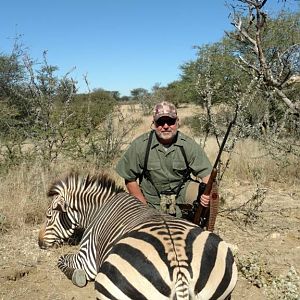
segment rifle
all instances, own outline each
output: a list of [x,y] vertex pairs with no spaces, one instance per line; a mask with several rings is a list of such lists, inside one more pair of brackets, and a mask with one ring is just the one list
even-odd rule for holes
[[[209,231],[213,231],[214,223],[217,214],[218,204],[217,197],[218,197],[217,193],[212,193],[212,198],[210,202],[210,207],[206,207],[202,206],[200,202],[200,198],[202,194],[199,189],[199,194],[196,201],[198,201],[195,213],[193,222],[203,228],[206,227]],[[204,195],[210,195],[214,185],[216,186],[217,169],[219,161],[231,129],[236,119],[237,113],[237,109],[234,119],[230,122],[223,140],[218,154],[208,181],[203,192]],[[210,208],[214,208],[215,212],[214,214],[210,213]],[[209,222],[210,217],[214,219]]]

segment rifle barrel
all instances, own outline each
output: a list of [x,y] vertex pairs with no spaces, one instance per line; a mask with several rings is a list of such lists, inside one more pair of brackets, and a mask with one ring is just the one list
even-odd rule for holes
[[220,159],[222,153],[228,137],[232,126],[234,122],[235,121],[231,121],[228,127],[224,137],[221,145],[216,159],[214,164],[213,168],[217,168],[218,163]]

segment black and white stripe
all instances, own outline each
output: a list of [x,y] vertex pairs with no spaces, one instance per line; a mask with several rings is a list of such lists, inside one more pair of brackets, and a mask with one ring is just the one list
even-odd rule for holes
[[124,192],[115,185],[114,181],[105,176],[91,177],[80,177],[71,173],[65,180],[56,182],[50,190],[49,195],[54,197],[47,214],[47,222],[40,232],[39,243],[42,249],[61,244],[73,234],[76,228],[85,228],[79,251],[76,255],[66,255],[61,257],[58,266],[69,278],[68,271],[76,269],[84,270],[87,280],[95,280],[97,299],[220,299],[228,299],[237,281],[237,271],[233,256],[227,244],[216,235],[201,228],[187,221],[163,214],[156,210],[143,205],[140,201]]

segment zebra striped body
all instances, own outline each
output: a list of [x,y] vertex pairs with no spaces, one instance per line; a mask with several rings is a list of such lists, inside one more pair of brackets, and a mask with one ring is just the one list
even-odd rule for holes
[[65,182],[56,183],[50,191],[50,195],[55,196],[48,212],[48,220],[40,232],[39,243],[42,248],[47,248],[60,243],[72,235],[75,229],[83,227],[85,231],[81,241],[80,250],[77,254],[61,256],[58,265],[67,275],[69,269],[84,269],[87,280],[95,280],[95,286],[98,299],[225,299],[230,296],[237,279],[237,271],[232,254],[226,243],[217,236],[187,221],[163,214],[156,210],[145,206],[137,199],[117,189],[112,182],[105,180],[88,179],[70,175]]

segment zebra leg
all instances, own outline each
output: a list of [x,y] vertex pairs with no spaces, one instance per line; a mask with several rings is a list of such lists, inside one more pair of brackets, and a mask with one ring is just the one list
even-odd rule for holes
[[67,254],[69,255],[64,255],[60,257],[57,264],[60,270],[65,274],[67,278],[71,280],[73,284],[79,287],[83,287],[87,284],[87,280],[85,271],[83,269],[77,268],[76,267],[74,262],[76,261],[76,255],[74,254]]

